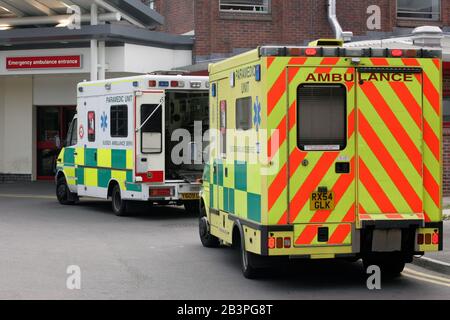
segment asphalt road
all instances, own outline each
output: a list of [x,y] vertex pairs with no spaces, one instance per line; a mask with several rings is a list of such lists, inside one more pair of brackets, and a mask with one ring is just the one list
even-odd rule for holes
[[[298,262],[287,270],[279,270],[260,280],[246,280],[241,274],[236,252],[228,248],[211,249],[203,248],[197,234],[197,218],[186,214],[182,208],[172,207],[137,208],[135,216],[125,218],[117,217],[111,213],[109,202],[97,201],[83,201],[75,206],[60,206],[53,197],[53,185],[41,184],[27,185],[0,185],[0,299],[325,299],[450,299],[450,281],[410,264],[401,277],[393,280],[382,280],[382,290],[368,290],[366,286],[367,277],[359,263],[349,263],[341,261],[306,261]],[[78,265],[81,270],[81,290],[69,290],[66,286],[68,265]]]

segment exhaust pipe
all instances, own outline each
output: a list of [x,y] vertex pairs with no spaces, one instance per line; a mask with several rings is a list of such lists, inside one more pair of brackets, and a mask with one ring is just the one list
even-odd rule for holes
[[353,37],[353,33],[350,31],[343,31],[341,26],[337,18],[336,11],[336,0],[329,0],[328,3],[328,19],[331,26],[335,35],[335,38],[338,39],[342,40],[345,42],[350,42],[352,37]]

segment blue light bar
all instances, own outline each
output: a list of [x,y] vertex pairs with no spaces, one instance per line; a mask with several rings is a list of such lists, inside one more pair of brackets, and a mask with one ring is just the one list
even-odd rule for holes
[[159,81],[159,86],[162,87],[169,87],[169,81]]

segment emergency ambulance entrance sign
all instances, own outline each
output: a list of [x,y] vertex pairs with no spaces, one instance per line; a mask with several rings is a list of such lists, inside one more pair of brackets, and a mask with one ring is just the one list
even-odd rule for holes
[[39,69],[78,69],[82,67],[82,55],[65,55],[63,56],[33,56],[11,57],[6,57],[6,70],[16,70]]

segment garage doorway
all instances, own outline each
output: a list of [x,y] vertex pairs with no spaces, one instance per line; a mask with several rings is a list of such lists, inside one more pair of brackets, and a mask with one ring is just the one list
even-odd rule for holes
[[76,106],[52,106],[48,107],[44,106],[37,106],[37,113],[37,179],[40,180],[50,180],[54,178],[56,165],[57,156],[62,147],[70,123],[76,112]]

